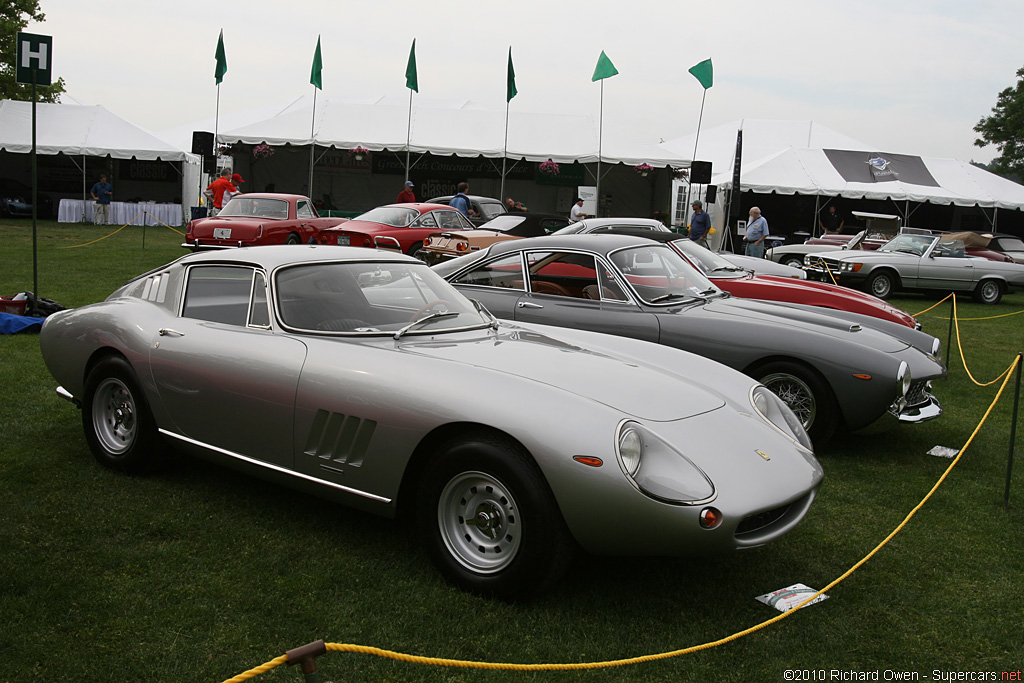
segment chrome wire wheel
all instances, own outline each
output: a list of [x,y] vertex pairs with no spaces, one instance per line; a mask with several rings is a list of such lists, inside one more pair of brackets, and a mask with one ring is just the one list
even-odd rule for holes
[[522,539],[520,515],[517,505],[507,488],[498,479],[487,473],[475,471],[459,473],[445,485],[438,500],[437,519],[442,538],[452,557],[466,569],[482,574],[491,574],[499,572],[511,564],[519,551]]
[[810,430],[815,420],[817,412],[817,405],[813,391],[803,380],[791,374],[785,373],[771,373],[761,378],[761,382],[771,391],[783,400],[801,422],[805,430]]
[[95,434],[104,449],[113,455],[119,455],[130,449],[135,442],[138,433],[137,412],[135,400],[130,390],[121,380],[109,376],[97,386],[92,403],[92,422]]

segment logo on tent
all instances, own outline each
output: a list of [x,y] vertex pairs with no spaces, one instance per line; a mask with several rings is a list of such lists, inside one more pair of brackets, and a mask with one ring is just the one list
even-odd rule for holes
[[871,172],[874,177],[877,178],[885,176],[895,176],[896,174],[894,170],[889,168],[892,163],[888,160],[881,156],[874,156],[866,162],[871,168]]

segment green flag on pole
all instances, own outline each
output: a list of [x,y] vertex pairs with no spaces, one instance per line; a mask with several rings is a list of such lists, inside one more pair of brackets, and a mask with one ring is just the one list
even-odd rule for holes
[[507,102],[510,102],[518,93],[515,82],[515,75],[510,46],[509,50],[507,72]]
[[603,50],[600,55],[592,78],[592,82],[604,79],[618,74],[619,73],[610,60]]
[[710,58],[695,65],[688,70],[701,84],[705,90],[713,86],[713,72],[712,61]]
[[418,82],[416,61],[415,52],[415,40],[414,38],[411,48],[406,71],[406,87],[418,93]]
[[223,31],[221,29],[215,54],[216,60],[215,78],[218,85],[222,82],[224,76],[228,70],[226,56],[223,39]]
[[319,35],[312,65],[310,83],[322,91],[322,63],[320,37]]

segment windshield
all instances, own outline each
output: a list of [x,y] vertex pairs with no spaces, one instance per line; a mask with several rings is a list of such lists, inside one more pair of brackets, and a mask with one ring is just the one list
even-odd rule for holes
[[897,252],[913,254],[919,256],[923,255],[936,239],[935,237],[926,235],[917,235],[901,234],[891,240],[882,246],[878,251],[887,252]]
[[507,212],[505,206],[499,202],[485,202],[481,201],[479,204],[484,220],[490,220],[498,216]]
[[288,202],[282,199],[260,198],[241,196],[232,198],[225,206],[218,215],[222,217],[231,216],[238,216],[255,217],[269,219],[285,219],[289,218]]
[[687,238],[683,238],[672,242],[676,247],[695,264],[705,274],[725,275],[731,273],[746,273],[745,269],[734,264],[717,254]]
[[412,223],[415,219],[419,217],[419,212],[413,209],[397,207],[378,207],[367,212],[355,218],[355,220],[381,223],[394,227],[405,227]]
[[480,227],[489,230],[493,230],[501,232],[506,232],[518,226],[527,219],[523,216],[504,214],[494,218]]
[[275,275],[275,297],[278,316],[284,326],[298,330],[322,333],[344,333],[366,335],[392,334],[417,321],[422,322],[406,334],[428,334],[489,325],[493,321],[424,264],[385,262],[350,262],[346,263],[314,263],[281,268]]
[[707,278],[666,245],[653,245],[628,248],[611,253],[609,257],[644,302],[656,304],[671,304],[690,299],[698,299],[721,293]]

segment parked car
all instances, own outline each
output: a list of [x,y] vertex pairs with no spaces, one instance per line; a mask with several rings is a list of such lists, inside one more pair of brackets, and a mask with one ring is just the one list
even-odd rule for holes
[[945,368],[934,356],[939,347],[938,339],[906,326],[848,312],[819,313],[811,308],[729,297],[667,245],[632,236],[565,235],[509,241],[433,267],[463,293],[477,299],[500,318],[598,331],[641,339],[695,352],[741,371],[771,388],[792,408],[819,448],[840,424],[853,431],[893,418],[903,422],[919,422],[941,415],[941,406],[930,393],[931,382],[945,375]]
[[1024,264],[1024,240],[1017,236],[1004,234],[982,233],[981,236],[989,240],[986,246],[988,249],[1002,253],[1010,257],[1014,262]]
[[[472,209],[476,212],[476,216],[470,216],[469,220],[476,226],[482,225],[498,216],[508,212],[506,205],[499,199],[474,195],[468,195]],[[447,206],[454,197],[454,195],[448,195],[429,199],[427,203],[442,204]]]
[[249,193],[232,197],[216,217],[201,218],[190,221],[186,229],[185,241],[181,246],[195,251],[207,249],[219,249],[280,244],[307,244],[315,241],[321,230],[343,223],[348,219],[320,217],[310,199],[302,195],[271,193]]
[[[7,217],[31,217],[33,208],[31,187],[14,179],[0,178],[0,215]],[[37,217],[47,219],[52,217],[53,213],[52,199],[48,195],[37,193]]]
[[407,203],[382,206],[369,211],[336,228],[323,230],[318,239],[319,244],[389,249],[412,255],[421,251],[425,238],[439,230],[472,230],[474,225],[457,210],[445,205],[430,203]]
[[787,533],[805,517],[823,477],[802,426],[784,403],[753,380],[716,363],[675,349],[589,332],[501,322],[410,256],[365,249],[314,246],[301,249],[276,247],[192,254],[139,277],[112,293],[106,301],[49,316],[40,334],[41,353],[63,396],[80,405],[86,442],[101,465],[129,472],[151,467],[161,439],[218,462],[374,513],[410,519],[440,572],[465,589],[515,599],[550,585],[567,566],[576,543],[592,553],[662,556],[726,552],[763,545]]
[[423,240],[423,248],[416,256],[431,265],[475,251],[500,241],[548,235],[569,224],[569,220],[564,215],[510,212],[498,216],[469,232],[449,231],[434,233]]
[[813,278],[822,280],[833,279],[846,285],[859,287],[884,300],[897,291],[969,291],[979,303],[997,304],[1004,293],[1013,288],[1024,286],[1024,265],[990,260],[969,255],[963,241],[940,235],[900,234],[876,251],[849,250],[806,255],[805,267]]

